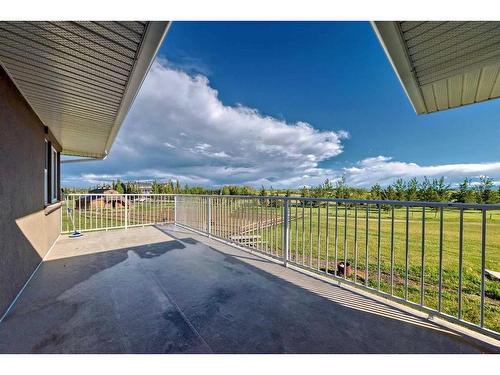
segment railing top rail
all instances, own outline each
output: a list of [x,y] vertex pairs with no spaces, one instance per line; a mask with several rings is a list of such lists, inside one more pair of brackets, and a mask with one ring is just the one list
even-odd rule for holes
[[239,195],[223,195],[179,194],[149,193],[115,194],[73,193],[69,193],[64,196],[115,196],[119,195],[126,196],[155,196],[204,197],[217,198],[240,199],[255,199],[304,201],[341,203],[348,204],[381,205],[402,206],[406,207],[451,208],[465,209],[484,210],[500,210],[500,204],[484,204],[468,203],[446,202],[409,201],[387,200],[353,199],[329,198],[299,197],[269,196]]
[[[174,196],[177,194],[166,194],[160,193],[156,194],[152,193],[120,193],[116,194],[112,193],[67,193],[63,195],[66,196]],[[192,196],[196,196],[198,195],[194,195]]]

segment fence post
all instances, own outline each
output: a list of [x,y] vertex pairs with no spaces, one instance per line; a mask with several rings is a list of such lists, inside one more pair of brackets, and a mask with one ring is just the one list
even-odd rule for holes
[[124,198],[125,196],[125,229],[128,229],[128,197],[125,193]]
[[283,215],[284,220],[283,221],[283,240],[284,248],[283,261],[286,268],[288,266],[289,252],[289,222],[288,224],[289,218],[289,202],[288,198],[284,198]]
[[177,223],[177,195],[174,195],[174,225],[178,224]]
[[207,197],[207,234],[209,238],[211,235],[211,197]]

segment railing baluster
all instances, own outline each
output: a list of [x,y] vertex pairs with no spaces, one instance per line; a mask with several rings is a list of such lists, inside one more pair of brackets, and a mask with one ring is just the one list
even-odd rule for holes
[[369,214],[369,206],[367,203],[366,208],[366,213],[365,224],[366,228],[365,235],[365,286],[368,286],[369,266]]
[[338,202],[335,202],[335,222],[334,243],[334,275],[338,277]]
[[94,216],[93,209],[93,205],[94,201],[97,209],[97,196],[93,195],[91,195],[90,213],[89,215],[90,223],[90,228],[91,230],[94,229],[94,225],[95,223],[93,221]]
[[87,199],[87,195],[85,198],[84,214],[85,226],[85,231],[87,228]]
[[295,263],[298,263],[298,202],[297,200],[293,201],[295,202]]
[[253,231],[252,242],[252,246],[254,249],[258,250],[259,223],[259,219],[258,215],[259,211],[259,201],[255,198],[251,198],[252,204],[252,218],[253,216],[252,223]]
[[274,253],[275,242],[274,239],[275,234],[274,225],[275,227],[274,220],[274,212],[273,205],[274,201],[272,200],[270,200],[270,223],[269,227],[270,233],[270,254],[273,255]]
[[[101,206],[100,209],[100,224],[99,229],[102,229],[102,201],[103,195],[101,195],[99,199],[99,205]],[[96,212],[96,222],[98,222],[99,217],[97,215],[97,210]]]
[[225,201],[225,237],[223,237],[227,240],[229,240],[230,235],[229,232],[229,227],[230,223],[229,218],[229,208],[230,198],[226,196]]
[[208,196],[207,201],[207,233],[209,237],[212,235],[212,230],[211,226],[212,224],[211,207],[212,201],[211,203],[212,198]]
[[305,202],[306,201],[302,200],[302,230],[301,234],[302,240],[302,264],[304,267],[305,261]]
[[391,215],[391,242],[390,246],[391,246],[390,250],[391,254],[390,255],[391,258],[390,263],[391,261],[390,268],[390,280],[391,286],[390,284],[391,295],[395,294],[394,293],[394,206],[392,206]]
[[484,326],[484,314],[485,292],[485,270],[486,248],[486,211],[483,207],[482,211],[481,242],[481,294],[480,317],[480,327],[483,328]]
[[422,228],[421,249],[421,269],[420,296],[420,305],[423,306],[424,304],[424,292],[425,262],[425,205],[422,210]]
[[321,222],[321,218],[320,213],[321,215],[321,209],[320,202],[318,202],[318,206],[317,231],[317,249],[316,247],[317,253],[317,268],[318,272],[320,269],[321,249],[321,240],[320,236]]
[[274,232],[274,237],[275,251],[274,255],[278,257],[279,255],[279,240],[278,229],[280,217],[279,216],[278,204],[278,200],[274,199],[275,207],[275,213]]
[[347,203],[344,203],[344,263],[343,276],[345,280],[347,277],[347,254],[348,250],[347,248],[348,244],[347,237],[348,215],[348,208]]
[[439,227],[440,225],[439,234],[439,260],[438,293],[438,311],[441,312],[442,304],[442,288],[443,266],[443,209],[441,206],[440,211],[440,222]]
[[378,229],[377,250],[377,290],[380,291],[381,279],[381,206],[379,203],[378,208]]
[[329,203],[327,200],[326,205],[326,221],[325,226],[326,224],[325,241],[326,254],[325,259],[325,273],[330,273],[328,272],[329,266]]
[[462,276],[463,270],[462,272],[463,266],[463,210],[464,209],[460,208],[459,221],[459,270],[458,293],[458,319],[461,319],[462,315]]
[[405,300],[408,300],[408,287],[409,265],[409,208],[407,205],[406,210],[405,231]]
[[265,226],[266,240],[265,245],[266,253],[270,254],[269,245],[270,245],[269,228],[268,222],[269,218],[268,206],[270,201],[269,200],[265,200]]
[[313,234],[312,227],[312,217],[313,215],[312,211],[313,201],[310,201],[309,224],[309,267],[312,268],[312,252],[313,248],[312,243],[312,232]]
[[354,283],[358,282],[357,281],[358,260],[357,236],[358,218],[358,207],[356,203],[354,206],[355,211],[354,214],[355,214],[354,219],[355,220],[354,225]]
[[228,198],[224,197],[222,199],[222,217],[223,221],[222,230],[222,238],[226,239],[227,237],[227,206],[226,208],[227,199]]
[[128,196],[126,195],[124,195],[125,209],[124,215],[125,219],[124,226],[126,230],[128,227]]
[[288,234],[289,229],[288,225],[289,209],[289,200],[285,198],[283,204],[283,218],[284,216],[283,225],[283,242],[284,240],[283,247],[283,257],[284,265],[288,267],[289,249],[289,241]]

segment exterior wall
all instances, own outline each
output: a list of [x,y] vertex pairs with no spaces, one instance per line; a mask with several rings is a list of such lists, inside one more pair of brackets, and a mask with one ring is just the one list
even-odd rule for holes
[[19,92],[0,64],[0,318],[60,234],[60,204],[44,207],[44,188],[45,138],[49,139],[59,151],[60,147],[50,133],[46,134],[45,128]]

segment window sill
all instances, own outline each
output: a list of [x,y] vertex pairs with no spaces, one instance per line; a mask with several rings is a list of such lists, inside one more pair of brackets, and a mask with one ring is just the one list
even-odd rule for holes
[[62,206],[62,202],[61,201],[45,206],[45,215],[48,215],[53,212],[57,210]]

